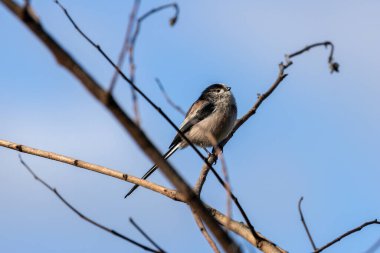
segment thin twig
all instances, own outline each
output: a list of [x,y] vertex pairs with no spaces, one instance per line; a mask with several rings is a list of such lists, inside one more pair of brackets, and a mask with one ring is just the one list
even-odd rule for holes
[[[249,118],[255,114],[257,110],[260,106],[272,93],[286,77],[288,75],[283,72],[294,63],[290,60],[295,57],[304,53],[313,48],[323,46],[330,45],[331,49],[328,59],[329,64],[334,64],[335,66],[339,66],[339,64],[333,61],[334,47],[332,43],[327,41],[327,42],[316,43],[306,47],[303,49],[291,54],[286,55],[285,63],[281,62],[279,65],[279,70],[276,81],[272,85],[266,92],[262,94],[258,94],[258,99],[250,110],[241,118],[237,121],[233,129],[222,143],[220,146],[222,147],[231,139],[234,134]],[[338,68],[334,68],[334,72],[338,72]]]
[[329,41],[324,41],[326,42],[317,43],[307,46],[304,48],[298,51],[288,55],[285,55],[285,57],[289,59],[304,53],[304,52],[308,51],[313,48],[323,46],[327,47],[330,46],[330,53],[328,58],[328,62],[331,73],[338,72],[339,72],[339,65],[338,63],[334,61],[333,57],[334,51],[334,45],[333,43]]
[[147,235],[147,233],[143,231],[143,229],[139,226],[137,224],[130,216],[129,220],[134,227],[145,237],[148,241],[158,249],[160,253],[166,253],[166,251],[165,251],[155,242],[154,241],[151,237]]
[[159,78],[155,78],[155,80],[157,84],[164,96],[166,100],[169,104],[170,105],[181,114],[184,115],[186,115],[186,112],[178,105],[173,101],[167,93],[162,83]]
[[147,12],[140,17],[139,17],[137,21],[135,30],[133,35],[131,41],[129,49],[130,52],[129,57],[129,61],[131,68],[131,81],[134,82],[135,65],[134,58],[134,51],[137,39],[140,33],[142,22],[150,16],[162,10],[169,8],[174,8],[175,12],[174,16],[169,20],[169,24],[173,26],[175,25],[178,18],[179,12],[179,8],[177,4],[175,3],[169,3],[171,4],[166,4],[152,9]]
[[[206,134],[206,135],[213,147],[213,149],[219,157],[221,161],[221,166],[224,177],[224,181],[226,185],[226,189],[227,199],[226,204],[227,216],[231,221],[232,213],[232,207],[231,198],[232,200],[231,186],[229,180],[228,172],[226,163],[221,149],[219,148],[218,143],[215,137],[210,133],[208,129],[203,129]],[[254,231],[253,234],[255,233]]]
[[[133,35],[130,42],[130,47],[128,48],[129,52],[129,63],[130,75],[130,79],[134,84],[135,82],[135,74],[136,66],[134,60],[134,54],[135,40]],[[135,123],[139,125],[141,121],[140,112],[139,114],[138,99],[137,94],[134,88],[130,86],[132,100],[133,108],[133,109],[135,113]],[[139,21],[137,20],[135,31],[139,28]]]
[[305,220],[303,214],[301,206],[302,204],[303,198],[302,196],[299,200],[298,204],[298,208],[301,220],[302,223],[308,236],[310,242],[312,246],[314,251],[318,250],[317,249],[307,225]]
[[[134,57],[135,51],[135,47],[138,36],[140,32],[141,26],[143,21],[151,15],[167,8],[171,8],[171,7],[175,9],[175,15],[170,19],[169,23],[172,27],[175,24],[179,14],[179,8],[177,4],[175,3],[171,3],[173,4],[167,4],[154,8],[143,15],[137,20],[136,27],[133,35],[131,39],[129,50],[129,60],[130,74],[130,78],[131,82],[135,83],[135,75],[136,71],[135,56]],[[131,91],[134,111],[135,111],[136,118],[136,122],[139,123],[140,122],[140,118],[138,110],[138,99],[136,91],[133,86],[132,88],[131,86]]]
[[218,249],[216,244],[213,240],[211,236],[209,234],[201,219],[197,214],[196,212],[192,210],[193,215],[194,219],[202,234],[206,240],[207,241],[214,252],[215,253],[220,253],[219,249]]
[[353,229],[346,232],[340,236],[328,243],[322,247],[315,251],[314,252],[314,253],[318,253],[321,252],[327,248],[338,242],[344,238],[354,233],[359,231],[365,227],[366,227],[373,224],[378,224],[379,226],[380,222],[376,219],[375,220],[363,223],[363,224]]
[[[123,45],[118,58],[117,65],[120,69],[121,68],[124,62],[125,57],[127,52],[129,51],[132,32],[136,20],[136,16],[140,5],[141,0],[135,0],[130,14],[128,23],[125,37]],[[116,84],[119,74],[116,70],[115,70],[111,79],[108,91],[111,95]]]
[[75,208],[64,198],[62,196],[58,191],[43,180],[39,177],[37,175],[28,165],[22,158],[19,154],[19,159],[21,163],[31,174],[34,178],[34,179],[38,181],[57,196],[64,204],[81,218],[86,221],[103,230],[112,234],[113,235],[125,240],[134,245],[146,251],[153,252],[161,253],[161,252],[151,248],[133,240],[118,232],[103,225],[98,223],[86,216]]

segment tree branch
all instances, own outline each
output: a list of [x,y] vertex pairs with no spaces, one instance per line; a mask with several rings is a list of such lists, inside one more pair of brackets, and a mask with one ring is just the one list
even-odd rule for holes
[[197,214],[196,212],[192,210],[193,216],[196,223],[200,230],[200,231],[206,240],[209,244],[212,249],[215,253],[220,253],[219,249],[218,249],[216,244],[213,240],[211,236],[209,234],[201,219]]
[[298,204],[298,208],[301,220],[302,223],[308,236],[310,242],[312,246],[314,251],[318,250],[317,249],[317,248],[314,242],[310,232],[309,231],[308,227],[304,218],[301,206],[303,199],[303,197],[302,196],[299,200]]
[[182,194],[179,198],[177,192],[156,184],[131,175],[126,174],[119,171],[113,170],[106,167],[90,163],[66,156],[55,153],[34,148],[23,145],[18,144],[4,140],[0,140],[0,146],[1,146],[21,152],[53,160],[71,165],[76,167],[85,169],[109,176],[125,181],[135,184],[137,184],[143,187],[162,194],[169,194],[173,200],[178,200],[185,201],[185,198]]
[[158,249],[160,253],[167,253],[155,242],[154,242],[152,238],[147,235],[147,233],[143,231],[143,229],[139,226],[137,224],[132,218],[129,218],[129,220],[134,227],[145,237],[148,241]]
[[[124,174],[121,172],[114,170],[108,168],[69,157],[51,152],[41,150],[7,141],[3,140],[0,140],[0,146],[10,149],[25,153],[68,164],[76,167],[85,169],[100,173],[109,176],[136,184],[161,194],[176,201],[187,203],[187,199],[185,195],[180,192],[175,191],[133,176]],[[225,215],[213,208],[207,205],[205,205],[209,213],[222,225],[244,238],[254,246],[258,247],[258,242],[249,229],[247,225],[237,221],[231,220]],[[260,237],[264,239],[261,250],[265,252],[274,252],[283,253],[287,252],[271,242],[260,234]]]
[[[121,68],[124,62],[125,56],[128,51],[130,47],[130,43],[132,31],[136,18],[137,13],[140,5],[141,0],[135,0],[132,8],[131,11],[128,24],[126,33],[123,45],[118,58],[117,64],[118,68]],[[117,81],[117,80],[119,73],[115,70],[111,79],[108,92],[112,94],[114,88]]]
[[322,247],[315,251],[314,252],[314,253],[318,253],[323,251],[334,244],[338,242],[344,238],[354,233],[359,231],[368,226],[374,224],[378,224],[379,226],[380,222],[376,219],[375,220],[363,223],[363,224],[353,229],[346,232],[340,236],[328,243]]
[[30,173],[34,178],[34,179],[38,181],[57,196],[66,206],[84,220],[103,230],[112,234],[113,235],[125,240],[130,243],[146,251],[160,253],[162,253],[162,251],[158,251],[151,248],[133,240],[118,232],[105,226],[100,224],[89,218],[75,208],[64,198],[62,196],[58,191],[43,180],[37,176],[37,175],[25,162],[22,158],[20,154],[19,157],[21,163]]
[[[130,74],[130,78],[131,82],[135,83],[135,78],[136,66],[134,58],[135,48],[136,42],[141,28],[142,22],[146,19],[151,15],[167,8],[173,7],[175,10],[175,15],[170,19],[169,23],[172,27],[175,24],[179,14],[179,8],[177,4],[175,3],[171,3],[173,4],[166,4],[156,8],[154,8],[143,15],[137,20],[135,31],[131,39],[129,50],[129,60]],[[139,120],[138,115],[138,99],[135,88],[131,86],[132,99],[134,107],[134,110],[136,114],[136,120]]]

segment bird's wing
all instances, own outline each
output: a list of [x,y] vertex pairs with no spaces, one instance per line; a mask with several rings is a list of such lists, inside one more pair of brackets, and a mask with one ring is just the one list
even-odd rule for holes
[[[187,113],[185,119],[179,128],[181,132],[185,134],[187,132],[196,124],[210,115],[215,108],[214,104],[208,101],[204,100],[197,100],[191,107]],[[178,144],[182,140],[179,134],[177,132],[177,134],[173,140],[173,141],[169,147],[170,148]]]

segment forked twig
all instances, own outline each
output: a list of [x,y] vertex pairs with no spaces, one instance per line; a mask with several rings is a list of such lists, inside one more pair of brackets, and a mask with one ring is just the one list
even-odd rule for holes
[[[171,19],[170,17],[169,24],[172,26],[174,26],[178,18],[179,12],[179,8],[177,4],[176,3],[172,3],[170,4],[166,4],[152,9],[138,18],[136,25],[135,30],[130,42],[129,53],[130,78],[131,82],[135,83],[135,79],[136,67],[134,53],[135,55],[135,47],[138,36],[140,32],[141,26],[143,21],[147,19],[149,16],[167,8],[174,8],[175,10],[175,14]],[[133,103],[133,107],[136,115],[136,119],[137,123],[140,121],[138,111],[138,99],[136,90],[132,87],[131,86],[132,99]]]
[[103,230],[112,234],[113,235],[125,240],[134,245],[146,251],[160,253],[162,252],[156,250],[137,242],[134,240],[127,237],[116,231],[98,223],[91,219],[86,216],[75,208],[64,198],[62,196],[58,191],[43,180],[39,177],[37,175],[26,163],[19,154],[19,159],[21,163],[30,173],[34,178],[36,180],[42,184],[48,189],[52,192],[71,210],[84,220]]
[[137,224],[132,218],[129,218],[129,220],[134,227],[144,236],[147,240],[159,250],[159,252],[164,253],[166,253],[166,251],[165,251],[155,242],[154,241],[150,236],[148,236],[146,232],[139,226]]
[[[131,11],[127,27],[127,29],[123,45],[118,58],[117,65],[120,69],[122,67],[126,54],[129,50],[130,46],[132,31],[136,20],[136,16],[141,2],[141,0],[135,0],[132,8]],[[114,88],[119,74],[118,71],[115,70],[111,79],[108,92],[112,94]]]
[[303,214],[301,206],[302,204],[303,198],[302,196],[299,200],[298,204],[298,208],[301,220],[302,223],[308,236],[310,242],[312,246],[314,251],[318,250],[317,249],[307,225],[305,220]]

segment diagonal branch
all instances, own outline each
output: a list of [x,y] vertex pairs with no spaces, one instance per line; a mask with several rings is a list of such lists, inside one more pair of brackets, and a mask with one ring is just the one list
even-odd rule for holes
[[363,224],[353,229],[348,231],[343,234],[325,245],[317,250],[314,251],[314,253],[318,253],[323,251],[334,244],[338,242],[344,238],[354,233],[359,231],[368,226],[371,225],[375,224],[380,225],[380,220],[379,222],[376,218],[375,220],[363,223]]
[[120,233],[101,224],[89,218],[79,211],[74,207],[64,198],[62,196],[58,191],[43,180],[37,176],[37,175],[26,163],[22,158],[20,154],[19,157],[21,163],[35,179],[45,186],[48,189],[52,192],[71,210],[75,213],[81,218],[99,228],[103,230],[112,234],[113,235],[125,240],[134,245],[146,251],[153,252],[162,253],[162,251],[158,251],[151,248],[133,240]]
[[196,223],[200,230],[200,231],[206,240],[207,241],[214,252],[215,253],[220,253],[220,252],[216,244],[213,240],[211,236],[209,234],[201,219],[197,214],[196,212],[192,210],[193,216]]
[[170,196],[173,200],[178,200],[184,202],[186,201],[185,197],[181,194],[175,191],[159,185],[137,177],[130,175],[102,166],[90,163],[77,159],[55,153],[34,148],[4,140],[0,140],[0,145],[6,148],[33,155],[68,164],[76,167],[81,168],[92,171],[112,177],[135,184],[137,184],[143,187],[162,194],[166,194]]
[[[161,194],[171,199],[185,203],[187,203],[187,199],[185,195],[179,192],[158,185],[127,174],[101,166],[51,152],[37,149],[23,145],[18,144],[4,140],[0,140],[0,146],[10,149],[17,150],[17,151],[45,158],[72,165],[76,167],[85,169],[96,172],[122,180],[136,184]],[[241,222],[235,221],[229,218],[217,210],[207,205],[206,207],[210,214],[216,219],[218,223],[224,226],[228,229],[244,238],[254,246],[258,247],[258,242],[249,229],[248,226]],[[260,234],[260,238],[266,239],[262,241],[260,249],[264,252],[270,252],[285,253],[287,252]]]
[[148,241],[158,249],[160,253],[166,253],[157,243],[153,241],[153,239],[149,236],[147,234],[140,226],[138,226],[136,222],[131,218],[129,218],[129,220],[134,227],[145,237]]
[[302,223],[308,236],[310,242],[312,246],[314,251],[318,250],[317,249],[307,225],[305,220],[303,214],[301,206],[303,199],[303,197],[301,197],[298,203],[298,208],[301,220]]
[[[303,49],[291,54],[286,55],[285,63],[281,62],[279,65],[279,70],[277,78],[270,88],[266,92],[262,94],[258,94],[258,99],[250,110],[241,118],[237,121],[233,129],[227,137],[222,143],[222,147],[229,141],[237,130],[251,117],[256,113],[258,109],[261,105],[273,92],[286,77],[288,74],[284,73],[286,69],[292,65],[293,63],[291,59],[306,52],[311,49],[317,47],[330,45],[331,49],[328,59],[330,66],[332,65],[339,66],[339,64],[333,61],[334,47],[332,43],[327,41],[328,42],[316,43],[308,46]],[[338,73],[338,67],[334,67],[334,71]]]

